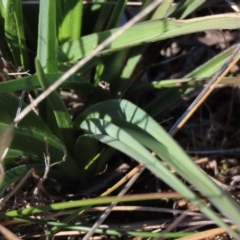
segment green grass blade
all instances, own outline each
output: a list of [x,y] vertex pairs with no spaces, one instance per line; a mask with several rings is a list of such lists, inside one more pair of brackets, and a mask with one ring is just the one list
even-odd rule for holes
[[[195,86],[190,86],[184,85],[180,88],[176,89],[170,89],[166,92],[160,96],[155,99],[144,107],[144,110],[150,114],[151,116],[155,116],[160,113],[165,109],[171,104],[178,100],[181,97],[185,95],[195,89]],[[227,59],[232,53],[235,49],[237,45],[234,45],[229,48],[208,61],[190,73],[185,76],[185,78],[190,78],[188,77],[195,78],[210,77],[225,63]]]
[[[187,187],[173,174],[156,158],[152,156],[150,152],[141,145],[138,141],[133,138],[126,132],[112,123],[105,121],[101,119],[91,119],[85,121],[81,123],[81,128],[86,130],[88,132],[93,133],[93,137],[123,152],[132,157],[138,161],[145,164],[145,166],[162,179],[169,184],[172,188],[177,190],[184,196],[189,199],[200,208],[200,210],[212,219],[214,219],[216,222],[218,224],[226,229],[231,232],[228,228],[214,212],[203,204],[201,202],[193,192]],[[237,234],[232,233],[234,237]],[[35,211],[32,209],[31,214]],[[102,201],[98,202],[99,205]],[[96,200],[95,198],[92,202]],[[23,212],[20,213],[24,214]]]
[[[209,198],[210,201],[223,213],[237,225],[239,222],[239,213],[240,209],[238,204],[225,192],[219,188],[201,171],[199,169],[170,136],[149,116],[142,110],[126,100],[118,101],[120,100],[111,100],[106,102],[97,104],[83,112],[76,120],[76,124],[82,123],[82,120],[94,118],[103,118],[107,121],[119,124],[119,121],[126,121],[136,125],[147,133],[160,143],[157,152],[158,156],[163,159],[184,178],[192,184]],[[222,206],[230,206],[227,210]],[[159,177],[163,176],[161,174],[155,173]],[[96,124],[94,131],[97,131],[97,126]],[[152,171],[148,165],[145,166]],[[130,146],[130,142],[126,144]],[[106,110],[106,103],[108,107]]]
[[5,18],[5,37],[11,52],[14,59],[15,64],[18,68],[19,67],[21,66],[28,70],[28,63],[27,52],[24,33],[23,22],[22,11],[22,7],[21,0],[8,0],[7,2]]
[[[141,84],[131,87],[131,94],[135,94],[140,92],[144,90],[145,91],[149,91],[162,89],[173,88],[180,88],[186,85],[187,86],[191,86],[195,87],[202,86],[205,84],[209,83],[211,79],[211,77],[203,77],[197,78],[193,77],[195,78],[188,78],[174,79],[170,79],[155,81],[148,83]],[[236,85],[240,84],[240,78],[236,77],[226,77],[221,80],[220,84]]]
[[[111,62],[106,68],[104,73],[102,77],[103,79],[107,79],[110,84],[111,88],[111,93],[114,99],[115,97],[119,98],[122,94],[122,91],[128,83],[128,80],[130,76],[133,72],[136,65],[140,58],[141,58],[142,54],[141,54],[145,47],[140,46],[140,47],[132,49],[127,49],[117,52],[115,55],[111,56],[112,58]],[[140,9],[140,10],[144,9],[148,4],[149,2],[148,0],[144,0]],[[142,22],[146,17],[141,20]]]
[[[27,172],[31,169],[30,165],[24,165],[22,166],[16,167],[9,170],[5,172],[3,173],[5,174],[1,174],[0,179],[1,177],[0,186],[0,194],[2,195],[8,186],[18,180],[22,177],[27,174]],[[44,164],[42,165],[37,164],[39,165],[36,166],[41,166],[41,167],[44,172]]]
[[[107,24],[114,8],[114,5],[104,4],[107,1],[105,0],[101,0],[96,2],[103,3],[99,5],[99,13],[94,13],[94,8],[92,7],[91,11],[93,15],[94,18],[95,16],[94,27],[91,33],[99,32],[105,30],[106,30]],[[98,5],[99,4],[95,4],[96,8]],[[90,21],[90,19],[87,19],[87,21]]]
[[30,207],[19,210],[13,210],[6,212],[0,212],[0,218],[11,217],[15,217],[27,215],[35,214],[47,211],[55,211],[67,209],[76,208],[87,206],[97,205],[102,204],[107,204],[115,201],[122,202],[142,201],[143,200],[158,200],[164,198],[168,198],[169,199],[174,198],[178,198],[179,194],[174,193],[164,194],[158,193],[156,194],[139,194],[131,195],[120,197],[100,197],[88,199],[65,202],[54,203],[49,205],[33,207]]
[[112,13],[107,25],[106,29],[110,29],[113,28],[118,27],[119,22],[122,15],[127,2],[127,0],[120,0],[118,1],[117,1],[115,5]]
[[[103,235],[108,235],[112,237],[113,236],[118,236],[118,238],[121,236],[135,237],[142,238],[160,238],[169,239],[167,238],[176,239],[182,237],[190,236],[196,232],[176,232],[160,233],[137,231],[122,230],[118,230],[107,228],[109,229],[96,228],[95,233]],[[81,226],[68,224],[63,222],[57,222],[46,220],[40,220],[35,218],[33,219],[29,217],[21,217],[23,216],[15,218],[14,219],[19,221],[33,223],[40,224],[44,224],[50,226],[72,230],[84,232],[87,232],[91,230],[91,227]],[[45,240],[46,236],[42,236],[39,240]],[[50,235],[51,236],[55,234],[48,234],[48,236]]]
[[[43,155],[46,151],[46,144],[48,145],[48,149],[51,157],[51,163],[58,162],[62,160],[64,153],[59,143],[53,135],[49,135],[46,133],[18,127],[19,128],[14,128],[13,132],[14,136],[10,145],[10,149],[21,151],[25,153],[29,157],[32,159],[33,163],[40,163],[45,165]],[[79,179],[80,169],[70,156],[67,156],[65,162],[61,164],[56,165],[56,169],[57,168],[62,171],[63,176],[67,176],[71,181],[75,181]],[[9,125],[0,122],[0,134],[8,129]]]
[[[136,67],[142,57],[142,54],[146,48],[146,46],[140,46],[135,48],[131,49],[131,51],[127,50],[124,51],[129,53],[125,55],[128,57],[126,64],[125,65],[125,61],[122,61],[124,68],[122,71],[119,83],[117,89],[117,93],[112,94],[118,98],[122,98],[126,90],[129,86],[129,80],[131,76],[134,78],[133,74]],[[159,18],[163,18],[166,13],[167,9],[170,7],[172,0],[166,0],[162,2],[162,3],[157,9],[156,11],[151,18],[151,20],[153,20]],[[148,1],[144,1],[145,6],[142,6],[141,9],[145,9],[144,8],[148,3]],[[116,55],[117,60],[115,61],[123,60],[117,56]],[[110,79],[115,79],[115,75],[113,78],[110,77]]]
[[183,7],[184,5],[184,9],[185,8],[180,17],[182,19],[186,17],[193,12],[200,6],[207,1],[205,0],[187,0],[186,2],[185,0]]
[[[191,3],[191,0],[187,0],[185,1],[181,1],[171,6],[168,11],[166,15],[166,17],[172,17],[178,19],[182,17],[185,13],[189,11],[189,7]],[[201,5],[199,5],[199,9],[208,8],[215,4],[219,2],[221,2],[221,0],[212,0],[204,1],[204,2],[202,0],[198,1],[201,2]],[[197,0],[196,3],[195,5],[197,5]],[[191,5],[194,6],[194,5],[195,4]]]
[[157,19],[161,19],[165,17],[168,10],[170,8],[173,1],[174,0],[164,0],[160,6],[158,7],[154,13],[151,18],[153,20]]
[[1,23],[2,30],[4,26],[3,27],[5,18],[6,13],[5,15],[6,7],[7,2],[5,1],[0,1],[0,9]]
[[[4,82],[0,82],[0,92],[9,92],[22,90],[26,89],[28,90],[36,88],[41,88],[37,75],[33,75],[25,77],[19,79],[11,80]],[[76,75],[71,75],[67,81],[62,84],[62,87],[65,88],[70,89],[74,89],[75,91],[80,92],[83,96],[87,95],[86,92],[92,91],[96,88],[94,86],[81,77]],[[58,79],[63,75],[60,73],[56,73],[52,74],[46,74],[47,77],[51,85],[53,83]]]
[[101,155],[101,152],[99,152],[100,148],[97,140],[86,135],[81,135],[77,140],[76,144],[75,145],[74,157],[75,157],[77,163],[83,171],[82,176],[81,176],[83,180],[86,176],[92,176],[97,173],[99,173],[102,169],[102,164],[99,160]]
[[[122,97],[124,92],[127,88],[129,84],[129,79],[132,75],[136,67],[136,66],[141,58],[146,46],[141,46],[131,49],[129,49],[120,51],[114,55],[113,60],[110,66],[107,67],[107,72],[104,74],[103,79],[109,79],[112,91],[111,92],[113,96],[117,98],[121,98]],[[160,17],[166,13],[167,8],[166,3],[170,3],[169,2],[168,0],[162,3],[159,8],[158,13],[159,17]],[[141,9],[144,9],[149,3],[148,1],[144,1],[142,7],[141,5]]]
[[[18,124],[18,128],[14,128],[13,131],[14,136],[11,144],[10,149],[18,150],[30,155],[33,160],[36,161],[44,162],[43,157],[43,153],[46,152],[46,141],[48,142],[49,150],[51,157],[51,162],[60,161],[62,158],[64,153],[59,143],[53,135],[51,131],[43,122],[38,115],[32,111]],[[0,93],[0,110],[1,108],[0,120],[1,132],[7,131],[8,127],[12,122],[15,117],[17,108],[19,103],[19,99],[11,93]],[[80,170],[74,161],[68,155],[66,163],[58,165],[59,168],[63,168],[63,172],[70,175],[70,179],[78,179]],[[23,103],[23,107],[27,106]]]
[[[19,103],[19,98],[14,95],[10,93],[0,93],[0,107],[1,111],[0,118],[0,122],[7,124],[11,124],[16,115],[16,113]],[[31,130],[42,132],[43,132],[47,135],[51,135],[52,133],[50,130],[38,116],[34,111],[31,111],[18,125],[18,127],[25,128]],[[27,107],[25,103],[23,103],[23,107]]]
[[4,28],[5,14],[5,9],[3,5],[3,3],[4,2],[0,1],[0,28],[1,32],[4,32]]
[[[140,8],[139,12],[146,8],[150,3],[151,5],[151,0],[143,0],[142,3],[142,4]],[[140,22],[143,22],[150,19],[151,13],[142,18]]]
[[[40,177],[43,176],[45,169],[45,165],[43,164],[27,164],[19,166],[6,171],[3,175],[2,180],[0,183],[0,194],[4,194],[3,193],[8,186],[18,180],[25,175],[26,175],[29,170],[33,168]],[[61,180],[62,176],[61,172],[58,170],[54,169],[50,169],[49,173],[49,177],[54,179]]]
[[[74,126],[69,113],[65,105],[61,99],[57,91],[55,89],[47,98],[47,99],[50,104],[55,116],[58,127],[60,132],[60,136],[57,136],[65,143],[66,147],[70,154],[73,154],[76,137],[75,135],[76,133]],[[43,89],[47,89],[51,84],[48,79],[43,70],[37,58],[35,62],[36,69],[39,81]]]
[[[3,166],[5,171],[17,166],[19,164],[17,163],[25,164],[23,163],[28,163],[28,159],[24,157],[25,155],[23,154],[26,154],[22,151],[21,150],[9,149],[6,156],[4,157]],[[23,156],[22,158],[19,156]],[[10,144],[9,145],[10,147]]]
[[[93,133],[91,136],[100,141],[107,144],[112,147],[117,149],[124,153],[133,158],[137,161],[144,164],[151,172],[155,174],[174,189],[179,192],[185,197],[190,200],[196,205],[198,206],[200,210],[210,218],[216,222],[219,226],[223,227],[236,236],[238,235],[232,231],[211,209],[202,204],[195,194],[186,186],[173,174],[156,158],[151,155],[151,153],[140,144],[139,141],[132,137],[120,127],[120,128],[110,122],[105,121],[101,119],[90,119],[83,122],[80,126],[84,130],[89,133]],[[158,154],[160,152],[164,160],[168,159],[169,160],[173,157],[169,155],[163,157],[162,152],[166,146],[162,145],[162,143],[155,144],[156,147],[162,147],[158,150]],[[221,199],[220,194],[216,195],[212,194],[215,198],[217,197]],[[140,135],[136,134],[137,137],[142,137],[141,133]],[[152,140],[149,138],[145,140]],[[153,139],[152,143],[155,141]]]
[[147,113],[153,117],[159,114],[167,108],[176,102],[177,100],[186,95],[195,89],[195,87],[193,86],[184,86],[180,88],[178,88],[166,89],[163,94],[162,94],[143,107],[143,108]]
[[[95,233],[103,235],[116,236],[120,237],[121,236],[148,238],[161,238],[159,237],[166,239],[171,238],[176,239],[181,237],[185,237],[191,235],[195,233],[191,232],[178,232],[158,233],[140,231],[118,230],[108,228],[108,229],[97,228],[95,232]],[[34,219],[29,217],[18,216],[13,219],[23,222],[42,225],[42,224],[55,227],[56,228],[62,228],[84,232],[88,232],[91,228],[92,227],[80,226],[76,224],[70,224],[63,222],[47,220],[42,220],[35,218]],[[46,236],[42,236],[39,240],[45,240]],[[51,236],[55,234],[53,234],[48,234],[48,236]]]
[[[99,56],[117,51],[121,49],[139,45],[150,42],[160,41],[161,40],[183,35],[193,33],[209,30],[220,29],[238,29],[240,26],[240,16],[233,14],[223,14],[219,15],[197,18],[189,20],[178,20],[168,19],[148,21],[141,23],[137,24],[128,30],[115,40],[104,50],[97,55]],[[92,49],[98,45],[98,43],[103,41],[110,35],[117,31],[116,29],[106,31],[82,37],[81,39],[65,43],[58,48],[58,59],[62,62],[77,60],[91,53]]]
[[70,1],[66,0],[68,1],[63,1],[62,5],[62,9],[63,13],[61,17],[63,18],[59,27],[58,37],[60,45],[68,41],[74,40],[80,38],[81,34],[82,22],[82,12],[83,4],[82,0],[72,0]]
[[[13,63],[14,63],[14,59],[11,53],[11,48],[10,50],[7,41],[6,42],[3,36],[1,39],[0,37],[0,53],[4,59],[7,59]],[[6,10],[4,6],[2,1],[0,1],[0,30],[3,34],[5,31],[5,10]]]
[[56,53],[57,45],[56,24],[56,0],[41,0],[40,3],[39,23],[38,34],[38,43],[37,54],[38,58],[46,73],[52,73],[57,72],[57,66]]
[[[127,65],[129,64],[129,58],[130,60],[133,59],[129,55],[130,50],[126,49],[128,50],[123,50],[118,52],[113,56],[109,56],[112,58],[110,63],[107,66],[103,75],[102,74],[102,79],[108,79],[109,85],[110,83],[111,93],[113,97],[116,97],[118,95],[122,94],[121,93],[120,88],[121,90],[121,85],[126,84],[126,77],[125,79],[123,75],[122,77],[122,71],[124,71],[124,69],[131,66]],[[127,62],[128,64],[125,63]]]
[[220,68],[226,61],[231,55],[235,49],[236,49],[237,45],[233,45],[213,58],[208,61],[185,76],[186,77],[210,77],[220,69]]

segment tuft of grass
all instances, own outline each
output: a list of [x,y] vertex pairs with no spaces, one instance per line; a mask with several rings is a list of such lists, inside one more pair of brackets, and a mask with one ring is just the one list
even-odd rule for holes
[[[1,218],[10,218],[24,222],[52,227],[42,238],[51,237],[62,229],[80,230],[86,232],[91,230],[87,227],[98,214],[85,219],[83,213],[91,206],[116,202],[148,200],[158,200],[168,196],[177,200],[180,196],[198,207],[199,211],[238,240],[238,233],[227,222],[234,223],[240,229],[239,204],[227,191],[219,186],[202,170],[194,162],[171,136],[153,118],[167,112],[174,102],[181,100],[211,78],[235,51],[238,45],[233,45],[190,72],[184,74],[178,79],[156,79],[145,84],[141,83],[146,69],[150,69],[156,58],[156,53],[149,54],[151,48],[164,48],[158,44],[173,42],[178,37],[211,30],[239,30],[239,14],[229,13],[200,16],[201,12],[214,5],[220,1],[203,1],[189,0],[175,4],[171,1],[165,0],[157,8],[158,2],[143,1],[140,14],[120,27],[121,21],[126,10],[127,1],[119,1],[114,5],[109,5],[106,1],[94,2],[85,5],[83,1],[76,0],[68,1],[42,0],[33,8],[38,14],[38,21],[31,15],[29,6],[21,4],[20,0],[7,0],[0,3],[0,28],[5,38],[0,43],[0,48],[3,58],[12,63],[16,68],[20,67],[30,71],[31,76],[23,77],[24,72],[16,72],[10,81],[0,81],[0,136],[2,163],[5,169],[1,174],[0,191],[2,195],[14,183],[23,177],[32,167],[39,177],[37,186],[41,186],[46,176],[49,182],[44,182],[46,192],[50,191],[49,185],[52,178],[61,188],[83,186],[90,178],[100,179],[105,173],[104,167],[120,157],[120,151],[130,163],[133,159],[140,164],[137,169],[144,167],[168,185],[168,191],[176,191],[170,194],[150,194],[106,197],[115,187],[97,197],[86,200],[81,199],[56,202],[49,205],[39,199],[41,195],[48,202],[48,197],[35,187],[29,186],[28,202],[32,207],[10,210],[6,210],[3,205],[0,214]],[[191,234],[189,231],[163,234],[147,232],[127,231],[117,231],[109,228],[104,234],[134,237],[153,237],[176,238]],[[31,214],[39,214],[43,212],[61,211],[71,207],[76,211],[57,223],[46,218],[41,220],[31,218]],[[74,113],[69,112],[74,109],[60,95],[64,93],[72,97],[77,96],[82,108]],[[22,89],[27,91],[22,108],[22,112],[16,116],[19,103],[19,93]],[[196,190],[218,209],[218,213],[204,203]],[[19,156],[30,160],[16,165],[16,160]],[[11,72],[3,66],[1,70],[6,76]],[[166,90],[156,96],[150,93],[158,93],[159,89]],[[43,206],[35,206],[33,199],[38,204]],[[101,234],[101,228],[95,231]],[[124,180],[116,186],[123,185]],[[103,88],[110,85],[110,89]]]

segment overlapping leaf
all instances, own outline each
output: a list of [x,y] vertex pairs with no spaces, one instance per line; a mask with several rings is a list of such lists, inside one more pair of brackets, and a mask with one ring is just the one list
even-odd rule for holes
[[[143,145],[152,151],[156,152],[156,154],[180,174],[184,178],[202,192],[204,192],[211,202],[223,212],[227,216],[237,224],[239,221],[239,206],[229,195],[213,183],[192,161],[178,145],[152,118],[139,108],[126,100],[111,100],[106,102],[97,104],[88,109],[76,120],[76,124],[89,133],[92,133],[92,137],[124,152],[145,165],[149,169],[159,177],[169,184],[173,188],[181,193],[187,198],[192,200],[193,196],[185,191],[185,188],[189,190],[186,186],[180,186],[177,180],[168,172],[157,158],[152,157],[150,153],[145,149]],[[227,210],[222,208],[223,204],[228,204],[229,208]],[[206,215],[213,217],[207,210],[203,210]],[[142,129],[137,131],[136,127]]]
[[[146,21],[142,23],[137,24],[128,30],[115,40],[104,50],[98,54],[98,56],[115,52],[121,49],[148,43],[153,42],[159,41],[165,39],[179,36],[208,30],[221,29],[238,29],[240,26],[239,20],[240,16],[236,14],[223,14],[219,15],[197,18],[189,20],[180,20],[166,19],[160,20]],[[97,33],[85,36],[78,40],[68,42],[62,45],[58,49],[58,57],[59,61],[64,62],[75,60],[83,57],[88,55],[99,43],[103,41],[109,36],[117,31],[117,29],[114,29],[106,31]]]

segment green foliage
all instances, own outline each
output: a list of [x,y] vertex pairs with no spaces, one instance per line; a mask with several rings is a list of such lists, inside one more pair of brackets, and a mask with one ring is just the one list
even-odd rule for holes
[[56,50],[57,46],[56,33],[56,0],[48,1],[50,0],[43,0],[40,5],[39,16],[38,38],[37,51],[37,56],[46,73],[52,73],[57,72],[57,67]]
[[[165,81],[150,83],[144,86],[140,85],[129,87],[130,83],[134,80],[139,62],[147,47],[151,43],[183,35],[214,29],[239,29],[240,25],[239,16],[235,14],[226,14],[181,20],[197,9],[209,6],[217,1],[199,1],[190,0],[171,6],[172,1],[166,1],[153,13],[127,31],[113,42],[95,58],[77,73],[72,75],[60,88],[55,90],[39,108],[44,109],[45,113],[41,110],[37,114],[32,111],[14,128],[12,141],[7,155],[3,163],[5,169],[0,186],[0,194],[8,186],[25,174],[32,166],[41,176],[45,169],[43,154],[46,150],[46,145],[51,156],[51,163],[57,163],[63,158],[64,152],[61,143],[66,149],[66,161],[51,168],[49,173],[51,177],[63,182],[77,183],[101,171],[103,167],[115,152],[115,148],[139,162],[174,189],[198,206],[203,213],[229,232],[232,236],[237,237],[236,233],[229,228],[214,211],[204,205],[192,190],[175,175],[170,172],[160,159],[173,168],[176,172],[199,190],[223,213],[240,228],[239,205],[225,192],[213,183],[192,161],[169,135],[155,121],[151,116],[155,116],[168,107],[173,102],[194,89],[200,83],[196,80],[189,83],[189,78],[196,78],[211,77],[230,55],[234,51],[235,46],[228,49],[190,73],[176,86],[179,80]],[[115,6],[104,4],[83,5],[83,1],[77,0],[41,0],[39,8],[35,8],[39,14],[38,21],[31,21],[31,10],[26,6],[22,6],[20,0],[5,0],[0,3],[0,28],[5,37],[4,41],[0,40],[0,46],[3,57],[10,61],[17,67],[21,66],[30,71],[34,75],[0,83],[0,136],[7,132],[15,117],[19,100],[12,92],[23,90],[33,91],[39,95],[39,88],[46,89],[78,60],[88,55],[98,44],[117,31],[126,1],[118,1]],[[132,94],[137,94],[141,91],[155,90],[161,87],[168,87],[166,94],[154,99],[143,107],[145,112],[137,106],[126,100],[112,99],[121,97],[125,92],[127,97]],[[84,110],[73,120],[59,94],[62,89],[79,94],[85,104]],[[20,166],[15,166],[15,159],[19,156],[29,158],[32,163],[25,163]],[[97,84],[102,80],[110,83],[110,91],[102,89]],[[5,214],[1,213],[1,217],[17,217],[10,212]],[[148,5],[148,1],[143,1],[142,10]],[[152,157],[151,152],[155,152],[158,157]],[[179,19],[167,19],[168,15]],[[60,209],[66,208],[62,202]],[[89,201],[86,205],[93,204]]]
[[[51,160],[52,162],[56,162],[60,161],[63,157],[63,150],[56,138],[51,131],[35,113],[31,112],[30,114],[19,123],[18,127],[14,128],[14,136],[11,145],[10,149],[15,150],[22,151],[29,158],[35,163],[41,163],[44,170],[44,164],[43,154],[46,150],[46,143],[50,152],[52,157]],[[7,130],[9,125],[13,120],[15,116],[17,107],[19,102],[17,97],[10,93],[2,93],[0,96],[0,105],[1,109],[0,126],[0,131],[1,133]],[[80,170],[77,165],[69,155],[68,155],[65,163],[56,166],[62,170],[63,174],[67,175],[70,179],[74,180],[78,179],[79,174]],[[9,166],[14,166],[14,158],[6,158],[4,164],[4,165]],[[12,162],[5,162],[9,160]],[[14,156],[18,158],[18,155]]]
[[[49,95],[47,99],[50,105],[55,117],[57,125],[57,127],[59,130],[57,136],[63,143],[71,154],[73,152],[73,148],[75,141],[76,135],[75,137],[76,132],[69,113],[65,105],[61,99],[57,91],[54,91]],[[36,69],[40,84],[43,89],[47,88],[51,85],[38,60],[37,58],[35,62],[36,64]]]
[[[187,34],[216,29],[238,29],[240,26],[239,20],[239,16],[235,14],[227,14],[225,17],[225,15],[197,18],[189,20],[178,20],[168,19],[147,21],[137,24],[133,27],[128,30],[118,38],[111,43],[106,49],[99,53],[99,56],[103,56],[120,50],[129,48],[135,46],[166,39]],[[58,60],[64,62],[69,61],[73,61],[88,55],[92,50],[98,44],[106,39],[110,35],[115,33],[118,29],[114,29],[105,31],[85,36],[77,40],[68,42],[58,47]]]
[[[22,14],[21,1],[9,0],[7,2],[5,15],[4,28],[5,37],[13,58],[16,65],[26,68],[28,67],[27,50],[25,40],[23,25],[23,19]],[[3,12],[3,8],[1,11]]]

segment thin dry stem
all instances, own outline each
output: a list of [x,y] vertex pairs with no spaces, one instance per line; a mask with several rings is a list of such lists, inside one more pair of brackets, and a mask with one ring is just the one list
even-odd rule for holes
[[119,181],[112,187],[110,188],[102,194],[101,193],[101,197],[107,196],[119,187],[124,183],[134,176],[139,170],[140,172],[140,169],[144,168],[142,164],[140,164],[138,165],[127,174]]
[[[214,229],[213,229],[202,232],[197,233],[190,236],[185,237],[176,239],[177,240],[199,240],[204,239],[218,235],[222,234],[226,232],[226,230],[222,228],[216,228]],[[237,228],[237,227],[233,225],[229,227],[233,230],[236,230]]]
[[0,233],[1,231],[2,235],[6,237],[6,239],[17,240],[22,240],[19,238],[14,234],[6,228],[4,226],[0,225]]
[[22,178],[21,179],[11,192],[5,196],[4,197],[0,204],[0,208],[1,207],[14,195],[25,182],[30,176],[34,171],[33,167],[32,169],[30,169],[26,175]]
[[[93,235],[95,231],[103,222],[111,212],[113,209],[117,204],[117,202],[112,202],[110,205],[99,218],[92,227],[90,231],[84,236],[83,240],[87,240]],[[143,171],[144,169],[142,168],[134,175],[120,192],[117,197],[124,196],[129,189],[140,175]]]
[[202,104],[214,89],[219,82],[223,79],[235,64],[239,61],[240,57],[240,44],[238,44],[238,45],[227,62],[221,67],[212,79],[206,86],[203,90],[195,100],[178,120],[174,125],[169,132],[170,135],[174,136],[177,132],[187,121],[201,104]]

